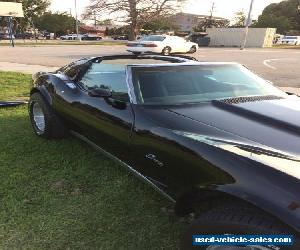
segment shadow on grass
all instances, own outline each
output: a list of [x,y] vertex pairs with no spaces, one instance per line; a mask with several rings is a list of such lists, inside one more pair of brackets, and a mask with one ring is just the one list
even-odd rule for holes
[[150,249],[176,249],[181,231],[185,225],[166,213],[162,209],[170,204],[149,187],[135,178],[120,166],[94,150],[82,142],[72,137],[59,141],[49,141],[38,138],[34,135],[29,123],[26,107],[0,109],[0,249],[7,249]]

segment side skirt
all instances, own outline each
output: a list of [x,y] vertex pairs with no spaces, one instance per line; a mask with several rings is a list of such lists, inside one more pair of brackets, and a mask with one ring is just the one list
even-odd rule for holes
[[103,149],[94,143],[84,136],[74,131],[71,131],[70,130],[71,134],[87,143],[101,153],[102,153],[116,162],[125,167],[132,173],[140,179],[147,183],[148,184],[157,191],[169,200],[174,203],[177,202],[173,198],[157,186],[154,183],[130,166],[113,155]]

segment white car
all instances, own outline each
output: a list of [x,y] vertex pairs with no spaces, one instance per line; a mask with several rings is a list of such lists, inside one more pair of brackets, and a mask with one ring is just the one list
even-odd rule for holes
[[195,53],[198,49],[198,44],[191,42],[186,41],[185,39],[177,36],[161,35],[150,35],[133,42],[129,42],[127,45],[127,51],[131,52],[135,54],[148,53],[160,53],[164,55],[168,55],[171,53]]
[[[67,34],[69,35],[60,36],[60,39],[63,40],[77,40],[77,34]],[[80,35],[79,33],[78,38],[81,39],[82,37],[81,33]]]
[[300,45],[300,36],[284,36],[281,41],[282,44],[287,44],[296,45]]

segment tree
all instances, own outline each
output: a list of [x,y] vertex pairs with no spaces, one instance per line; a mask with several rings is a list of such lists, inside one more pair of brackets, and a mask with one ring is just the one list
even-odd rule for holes
[[286,33],[290,30],[300,30],[300,14],[298,8],[299,4],[300,5],[298,0],[288,0],[278,3],[274,3],[267,6],[264,10],[261,16],[259,16],[258,21],[255,25],[255,27],[272,27],[277,28],[278,32],[282,33]]
[[17,2],[22,3],[23,7],[24,14],[24,18],[16,18],[17,21],[21,27],[19,28],[24,29],[25,25],[32,24],[33,17],[34,18],[43,14],[49,6],[50,5],[50,1],[48,0],[2,0],[0,1],[7,2]]
[[246,16],[244,12],[242,11],[237,12],[235,13],[234,22],[232,26],[230,27],[233,27],[240,28],[245,26]]
[[270,15],[262,15],[258,18],[258,22],[251,27],[264,28],[268,27],[271,28],[277,28],[277,32],[279,33],[283,33],[284,34],[292,28],[292,25],[290,21],[287,17],[281,16],[276,16],[272,14],[268,14]]
[[172,13],[173,14],[185,0],[92,0],[90,6],[86,8],[84,16],[87,17],[94,15],[95,12],[99,13],[106,15],[116,14],[119,18],[118,19],[123,22],[128,23],[130,27],[129,35],[131,40],[134,40],[143,24],[148,23],[157,18],[161,16],[167,16]]
[[193,31],[196,32],[205,32],[207,28],[216,27],[214,28],[219,28],[228,27],[230,23],[230,21],[226,19],[212,19],[208,18],[203,21],[199,22],[198,25],[193,28]]
[[50,32],[52,32],[59,36],[65,34],[69,32],[75,32],[75,26],[76,22],[75,18],[71,16],[66,13],[56,13],[46,12],[46,13],[34,19],[35,26],[40,30],[46,30]]

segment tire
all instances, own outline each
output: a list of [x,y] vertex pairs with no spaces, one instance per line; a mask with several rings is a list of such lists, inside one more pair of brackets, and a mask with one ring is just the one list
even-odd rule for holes
[[192,46],[188,52],[189,54],[193,54],[197,52],[197,50],[196,46]]
[[64,138],[67,134],[67,130],[66,128],[59,118],[54,112],[48,103],[44,99],[40,93],[35,93],[31,95],[28,107],[29,111],[30,120],[34,131],[37,136],[42,137],[48,139],[59,139]]
[[172,50],[171,47],[167,46],[162,50],[162,55],[168,56],[169,55],[170,55]]
[[[181,239],[180,249],[183,250],[195,249],[200,250],[250,250],[271,250],[275,249],[282,250],[293,250],[300,249],[299,240],[292,230],[276,219],[260,210],[242,205],[238,206],[239,205],[231,206],[229,205],[225,206],[200,214],[199,218],[194,221],[188,228]],[[294,234],[294,239],[298,242],[292,247],[283,247],[283,246],[275,248],[263,246],[265,247],[229,246],[228,247],[222,246],[217,247],[215,246],[192,246],[192,235],[196,234],[201,235],[201,234],[206,235],[241,234]]]

